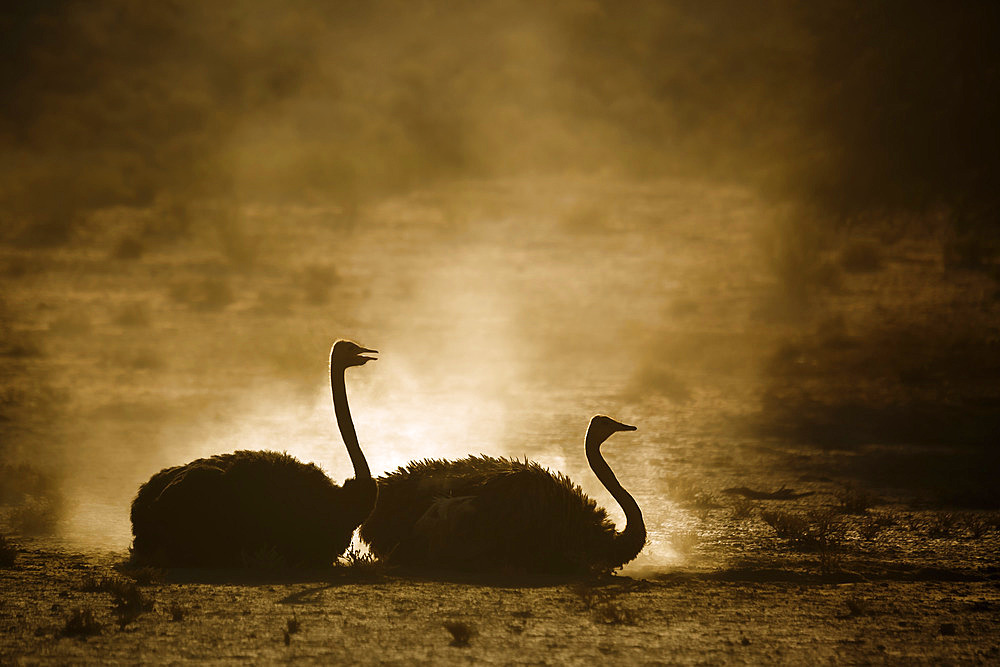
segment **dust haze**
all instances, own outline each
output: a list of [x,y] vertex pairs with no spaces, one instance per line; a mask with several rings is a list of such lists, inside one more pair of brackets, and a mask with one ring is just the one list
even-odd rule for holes
[[997,96],[984,39],[996,11],[969,3],[942,20],[931,3],[828,3],[816,10],[793,3],[588,2],[166,2],[151,6],[108,0],[97,2],[14,2],[0,14],[4,100],[0,106],[0,366],[0,442],[7,523],[114,550],[129,544],[128,505],[139,484],[163,467],[234,449],[276,448],[321,465],[336,481],[351,474],[331,410],[326,363],[331,342],[344,337],[381,351],[379,361],[348,373],[348,392],[360,440],[373,471],[390,470],[412,459],[481,453],[532,458],[571,475],[621,522],[621,512],[586,467],[582,444],[589,417],[602,412],[640,428],[607,442],[607,460],[644,509],[652,540],[641,566],[675,563],[697,552],[698,503],[727,486],[779,485],[819,471],[838,482],[875,484],[963,506],[996,506],[997,495],[983,472],[996,464],[998,342],[995,173]]

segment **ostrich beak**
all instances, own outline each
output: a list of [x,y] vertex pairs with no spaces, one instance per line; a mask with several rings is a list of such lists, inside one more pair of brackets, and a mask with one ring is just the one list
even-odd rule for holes
[[637,431],[637,426],[629,425],[614,421],[617,426],[617,430],[622,431]]
[[374,360],[377,360],[377,357],[363,356],[369,354],[378,354],[377,350],[362,348],[358,350],[357,357],[363,363]]

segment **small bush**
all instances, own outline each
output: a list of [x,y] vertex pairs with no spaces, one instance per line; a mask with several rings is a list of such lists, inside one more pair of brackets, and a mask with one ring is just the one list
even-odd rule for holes
[[81,637],[94,635],[100,633],[102,629],[102,625],[96,621],[93,611],[88,608],[77,608],[67,619],[61,632],[62,636],[74,636]]
[[168,610],[172,621],[177,622],[183,621],[186,615],[186,609],[177,602],[170,603]]
[[872,607],[870,601],[866,599],[858,597],[852,597],[845,600],[848,610],[848,617],[854,617],[867,616],[872,614]]
[[450,633],[452,637],[451,646],[460,647],[468,647],[470,641],[477,633],[473,626],[462,621],[448,621],[443,624],[444,628]]
[[757,508],[757,504],[746,498],[737,498],[734,502],[732,508],[732,517],[734,520],[741,521],[752,519]]
[[148,586],[155,583],[162,583],[164,579],[165,575],[164,571],[158,568],[147,566],[140,566],[136,567],[124,567],[120,568],[121,573],[134,580],[137,585],[142,586]]
[[839,507],[840,511],[846,514],[863,514],[871,508],[875,501],[874,495],[853,487],[845,487],[836,495],[840,503]]
[[959,514],[949,511],[943,511],[936,514],[928,523],[928,535],[931,537],[953,537],[960,519]]
[[146,597],[134,583],[130,582],[114,593],[115,599],[113,605],[113,610],[120,626],[122,630],[130,623],[138,619],[141,614],[152,610],[154,605],[152,598]]
[[351,547],[339,558],[338,565],[346,570],[347,574],[360,580],[368,581],[379,580],[384,576],[386,569],[385,564],[375,556]]
[[990,522],[983,515],[973,512],[966,512],[961,515],[958,522],[966,532],[969,537],[973,539],[981,539],[988,531],[990,527]]
[[572,590],[579,598],[585,610],[589,611],[594,622],[609,625],[635,625],[637,620],[634,612],[620,604],[618,600],[619,591],[607,591],[596,588],[586,582],[582,582],[575,585]]
[[805,515],[788,512],[774,511],[766,511],[761,513],[762,520],[774,529],[778,537],[786,540],[797,548],[810,550],[814,549],[823,552],[833,552],[843,534],[843,524],[836,511],[829,509],[812,510]]

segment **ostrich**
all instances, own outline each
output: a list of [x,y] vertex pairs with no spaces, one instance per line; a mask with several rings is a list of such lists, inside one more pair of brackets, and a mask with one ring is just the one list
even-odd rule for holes
[[646,532],[640,508],[632,496],[622,487],[600,452],[601,444],[615,432],[637,430],[605,416],[595,416],[591,421],[585,438],[585,451],[592,470],[624,510],[627,522],[624,531],[618,533],[604,511],[564,474],[548,472],[537,463],[475,455],[457,461],[431,460],[416,461],[378,479],[379,497],[376,507],[359,533],[375,554],[393,564],[411,568],[460,570],[483,573],[582,574],[616,569],[635,558],[645,544]]
[[136,562],[168,567],[238,567],[267,562],[302,567],[329,566],[347,547],[355,529],[369,515],[377,499],[377,487],[358,442],[348,404],[344,376],[346,368],[366,364],[376,352],[342,339],[333,345],[329,364],[334,408],[340,431],[356,474],[339,487],[314,464],[306,464],[287,454],[273,451],[238,451],[195,460],[187,464],[161,470],[140,488],[131,506],[133,553]]

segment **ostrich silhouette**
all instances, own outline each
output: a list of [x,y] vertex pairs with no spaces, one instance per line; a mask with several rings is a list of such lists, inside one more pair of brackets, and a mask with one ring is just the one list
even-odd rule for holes
[[340,431],[354,468],[354,477],[338,487],[313,463],[306,464],[285,453],[245,450],[199,459],[159,471],[141,486],[131,508],[134,558],[136,562],[167,567],[240,567],[264,559],[290,566],[319,567],[331,564],[347,547],[356,527],[368,516],[376,502],[377,488],[357,439],[348,404],[344,375],[347,368],[366,364],[376,352],[341,339],[333,345],[330,358],[330,374],[334,408]]
[[552,473],[533,462],[474,455],[457,461],[427,459],[413,462],[379,478],[379,498],[375,509],[360,529],[360,536],[377,556],[404,568],[454,570],[485,573],[579,574],[614,570],[635,558],[646,543],[646,531],[639,505],[618,481],[599,449],[614,432],[637,430],[600,414],[591,420],[585,439],[585,451],[592,470],[626,513],[626,528],[618,533],[604,510],[562,473]]

